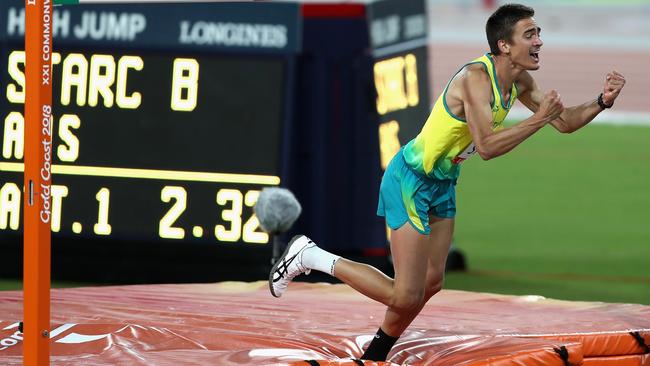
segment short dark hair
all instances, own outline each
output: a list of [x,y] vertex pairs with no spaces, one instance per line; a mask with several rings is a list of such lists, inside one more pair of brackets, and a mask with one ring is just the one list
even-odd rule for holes
[[488,19],[486,25],[486,33],[491,53],[495,55],[499,55],[500,51],[498,47],[498,41],[503,39],[511,42],[515,24],[522,19],[533,17],[535,13],[531,7],[519,4],[505,4],[498,8]]

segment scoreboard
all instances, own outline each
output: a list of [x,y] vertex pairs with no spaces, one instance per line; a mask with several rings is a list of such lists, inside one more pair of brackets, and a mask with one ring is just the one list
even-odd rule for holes
[[[360,249],[351,242],[369,237],[365,245],[384,245],[382,221],[373,216],[382,168],[401,145],[413,136],[428,114],[426,24],[423,2],[385,1],[322,5],[282,2],[121,5],[82,5],[54,8],[53,111],[50,125],[52,168],[51,207],[43,213],[53,229],[53,253],[69,244],[92,253],[115,254],[124,261],[141,262],[144,257],[121,252],[118,247],[141,247],[144,253],[166,247],[221,261],[231,261],[226,253],[238,253],[236,261],[267,264],[271,253],[269,236],[261,230],[253,209],[261,188],[281,185],[294,191],[303,206],[303,215],[295,229],[309,233],[332,249]],[[4,0],[0,4],[0,126],[0,250],[19,245],[22,231],[25,84],[24,1]],[[335,32],[352,32],[341,39]],[[336,196],[348,202],[331,201]]]
[[[52,123],[53,144],[50,148],[55,179],[52,191],[51,223],[54,236],[91,238],[101,236],[138,240],[179,240],[265,244],[268,236],[260,231],[251,209],[262,186],[280,184],[278,159],[283,116],[285,65],[281,57],[273,54],[281,44],[288,48],[288,27],[270,25],[261,31],[260,47],[270,48],[268,56],[219,54],[181,44],[201,43],[200,16],[210,11],[210,4],[195,4],[188,9],[178,4],[157,8],[150,6],[57,7],[54,19],[55,51],[52,58],[55,108]],[[24,10],[15,1],[13,6],[3,2],[3,14],[7,15],[7,32],[0,55],[3,91],[2,158],[0,165],[4,180],[0,197],[0,230],[19,230],[22,202],[22,169],[24,126],[22,111],[25,96],[24,53],[21,41]],[[165,15],[178,17],[180,35],[165,34],[154,25],[165,26]],[[266,6],[257,4],[241,11],[263,13]],[[235,17],[219,12],[228,21]]]

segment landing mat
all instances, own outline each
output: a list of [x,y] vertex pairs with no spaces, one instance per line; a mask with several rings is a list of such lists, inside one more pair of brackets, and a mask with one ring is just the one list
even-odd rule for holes
[[[366,298],[344,285],[293,283],[281,299],[272,298],[265,282],[223,282],[214,284],[148,285],[52,289],[51,364],[56,365],[180,365],[198,364],[223,365],[459,365],[468,366],[493,365],[587,365],[650,366],[650,306],[552,300],[536,296],[512,296],[444,290],[433,298],[392,350],[386,363],[356,361],[383,319],[384,306]],[[22,291],[0,292],[0,364],[5,365],[22,365],[22,335],[17,328],[22,316]]]

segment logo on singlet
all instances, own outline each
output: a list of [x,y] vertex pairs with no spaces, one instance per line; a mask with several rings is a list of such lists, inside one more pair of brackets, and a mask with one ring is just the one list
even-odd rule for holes
[[476,153],[476,145],[472,142],[471,144],[451,161],[454,164],[459,164],[466,160],[474,154]]

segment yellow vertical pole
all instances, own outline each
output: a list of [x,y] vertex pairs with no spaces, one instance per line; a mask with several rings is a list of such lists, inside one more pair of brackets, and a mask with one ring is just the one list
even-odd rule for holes
[[25,68],[26,79],[25,122],[24,221],[24,270],[23,274],[24,298],[24,341],[23,364],[27,366],[40,366],[49,365],[50,295],[51,196],[52,122],[52,42],[53,38],[52,17],[52,0],[25,0],[26,15],[25,40],[26,63]]

